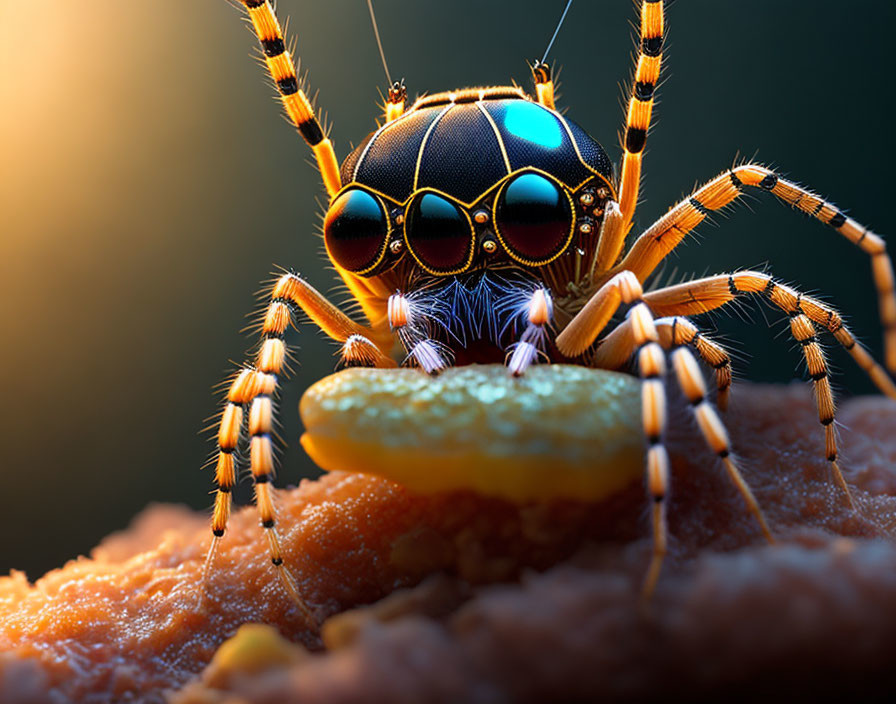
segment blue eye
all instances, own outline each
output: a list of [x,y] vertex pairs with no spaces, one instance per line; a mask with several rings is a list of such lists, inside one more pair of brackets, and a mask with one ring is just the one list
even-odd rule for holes
[[422,266],[431,273],[444,275],[458,273],[466,269],[472,261],[474,241],[472,222],[467,214],[448,200],[432,193],[426,193],[414,201],[408,211],[405,228],[405,236],[407,247]]
[[383,208],[377,199],[363,190],[353,189],[344,192],[334,201],[327,213],[324,224],[324,236],[326,249],[331,259],[342,268],[357,274],[364,274],[374,269],[382,260],[385,253],[388,239],[389,223]]
[[571,200],[559,185],[539,174],[524,173],[511,180],[498,197],[494,219],[498,236],[508,253],[519,262],[532,266],[541,266],[553,260],[567,248],[573,237],[574,214]]

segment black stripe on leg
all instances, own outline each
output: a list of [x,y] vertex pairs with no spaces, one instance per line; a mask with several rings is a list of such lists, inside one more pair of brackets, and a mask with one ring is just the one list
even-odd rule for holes
[[634,89],[634,94],[635,98],[641,101],[647,101],[652,99],[656,84],[647,82],[636,82]]
[[778,177],[774,174],[768,174],[758,184],[760,188],[770,191],[777,185],[778,181]]
[[292,95],[297,93],[299,89],[298,81],[295,75],[288,76],[280,80],[276,83],[278,89],[282,96],[287,96]]
[[837,211],[830,219],[827,224],[836,229],[838,229],[844,225],[846,221],[846,217],[841,211]]
[[259,7],[265,3],[265,0],[242,0],[248,9],[255,9]]
[[262,49],[265,55],[270,58],[273,58],[282,54],[285,50],[285,45],[282,36],[269,39],[261,39],[260,41]]
[[737,289],[735,280],[733,276],[729,274],[728,279],[728,286],[729,292],[733,297],[737,297],[739,295],[740,291]]
[[316,146],[325,138],[318,122],[315,118],[313,118],[297,125],[297,129],[310,146]]
[[661,35],[656,37],[642,38],[641,46],[641,50],[644,55],[650,57],[654,57],[659,56],[662,52],[663,40],[663,36]]
[[689,200],[690,205],[701,214],[705,216],[709,214],[709,209],[695,197],[690,197]]
[[640,153],[644,148],[646,141],[646,130],[644,129],[633,127],[628,127],[626,131],[625,144],[625,149],[631,153]]
[[744,186],[743,182],[732,169],[729,173],[729,177],[732,184],[735,188],[739,191],[743,190]]

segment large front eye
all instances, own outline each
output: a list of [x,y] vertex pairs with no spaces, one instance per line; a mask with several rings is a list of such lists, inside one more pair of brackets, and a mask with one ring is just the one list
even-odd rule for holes
[[408,211],[405,226],[405,237],[407,246],[412,255],[423,268],[432,274],[441,275],[457,274],[467,269],[472,261],[474,248],[474,233],[472,223],[468,214],[446,199],[431,193],[426,193],[414,201]]
[[534,173],[524,173],[510,180],[498,196],[494,220],[498,237],[510,256],[521,263],[531,266],[540,266],[548,263],[561,254],[571,242],[574,230],[574,211],[570,198],[560,186],[542,175]]
[[338,196],[328,210],[324,224],[324,235],[325,245],[330,258],[343,268],[355,274],[364,274],[373,270],[383,259],[387,247],[389,225],[385,210],[377,199],[365,191],[357,189],[349,189]]

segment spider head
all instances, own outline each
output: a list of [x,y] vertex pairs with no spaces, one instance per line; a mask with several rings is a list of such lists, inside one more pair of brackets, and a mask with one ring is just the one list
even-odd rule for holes
[[342,167],[343,187],[333,198],[324,221],[324,237],[328,255],[339,267],[359,276],[378,276],[403,261],[434,276],[449,276],[495,265],[531,268],[546,266],[578,244],[591,248],[583,239],[594,239],[605,201],[613,196],[611,163],[602,148],[573,122],[525,97],[517,88],[477,89],[422,98],[403,116],[372,134],[348,157]]

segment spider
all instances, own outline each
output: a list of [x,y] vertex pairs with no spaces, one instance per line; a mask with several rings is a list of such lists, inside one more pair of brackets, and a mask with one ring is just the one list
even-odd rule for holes
[[452,366],[505,361],[508,375],[520,377],[536,362],[563,363],[624,372],[634,362],[641,383],[641,422],[646,442],[646,484],[651,500],[653,551],[642,591],[648,596],[655,588],[666,548],[666,499],[670,462],[664,442],[667,377],[676,381],[707,445],[715,453],[769,542],[773,539],[761,510],[731,455],[727,431],[707,392],[698,358],[715,372],[717,407],[726,408],[732,376],[730,355],[690,319],[747,297],[762,297],[788,317],[792,336],[799,344],[813,382],[827,460],[847,502],[853,501],[839,466],[833,398],[819,335],[828,334],[844,347],[883,393],[896,399],[896,387],[830,306],[778,281],[765,271],[739,270],[646,291],[643,285],[665,258],[712,212],[734,203],[748,190],[764,191],[831,228],[870,256],[883,327],[886,368],[896,371],[896,300],[892,265],[883,240],[823,198],[755,162],[732,167],[695,190],[627,244],[638,199],[642,161],[663,54],[664,8],[662,0],[640,2],[640,41],[622,141],[621,169],[617,175],[602,145],[556,110],[551,67],[543,59],[532,64],[533,95],[516,86],[477,87],[423,96],[409,106],[403,81],[390,82],[382,122],[340,165],[297,72],[270,0],[242,0],[289,119],[313,151],[329,200],[322,232],[328,258],[363,313],[363,323],[351,318],[294,272],[281,275],[270,292],[255,361],[237,373],[229,388],[217,436],[216,496],[207,568],[227,527],[244,411],[248,409],[249,461],[259,516],[269,542],[271,560],[285,588],[306,616],[310,614],[282,557],[272,493],[274,400],[287,352],[283,336],[299,310],[339,345],[343,364],[388,369],[407,363],[433,376]]

